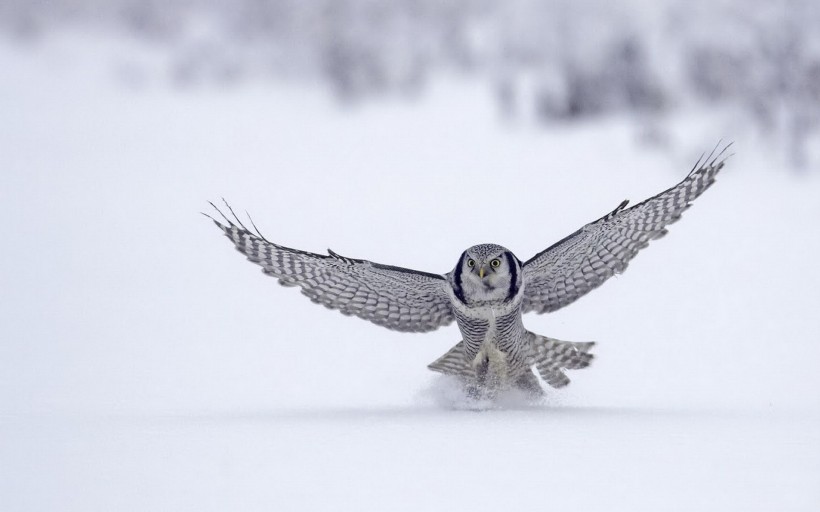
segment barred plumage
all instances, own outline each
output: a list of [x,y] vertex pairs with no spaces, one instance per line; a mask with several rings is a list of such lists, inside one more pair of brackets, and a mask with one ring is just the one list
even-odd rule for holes
[[724,164],[723,149],[718,155],[697,163],[687,177],[677,185],[630,208],[625,201],[609,214],[589,224],[523,263],[509,250],[494,244],[481,244],[465,250],[453,271],[443,275],[423,272],[340,256],[332,251],[322,255],[290,248],[268,241],[259,231],[246,228],[226,203],[233,221],[216,208],[226,223],[211,218],[240,251],[283,285],[299,287],[312,301],[394,330],[414,332],[431,331],[456,321],[463,339],[428,367],[432,370],[456,376],[463,380],[468,389],[491,393],[510,385],[534,392],[542,391],[532,368],[550,387],[562,387],[570,383],[563,370],[584,368],[591,363],[593,342],[565,342],[532,333],[523,327],[522,312],[546,313],[564,307],[600,285],[611,276],[624,271],[629,261],[652,240],[665,236],[668,225],[678,220],[694,199],[710,187]]
[[411,332],[426,332],[451,323],[454,318],[447,293],[447,282],[443,276],[344,257],[329,250],[327,256],[288,248],[268,241],[258,233],[251,232],[235,218],[235,222],[223,216],[228,225],[214,221],[241,253],[245,254],[249,260],[263,267],[263,273],[277,278],[284,286],[299,286],[312,301],[340,311],[344,314],[357,316],[393,330]]
[[585,226],[527,261],[524,265],[526,288],[523,309],[524,313],[532,311],[539,313],[551,312],[566,306],[600,285],[612,275],[623,272],[632,258],[651,241],[662,237],[667,234],[666,226],[677,221],[694,200],[714,183],[717,174],[722,168],[725,161],[720,159],[728,145],[717,156],[701,165],[699,161],[686,178],[677,185],[630,208],[626,208],[628,201],[624,201],[614,210],[600,219]]

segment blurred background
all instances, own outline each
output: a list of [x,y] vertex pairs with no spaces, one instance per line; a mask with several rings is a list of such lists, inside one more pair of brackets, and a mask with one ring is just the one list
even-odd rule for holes
[[501,122],[541,126],[594,121],[615,115],[628,116],[642,144],[666,147],[679,143],[670,132],[670,116],[695,110],[709,111],[710,120],[735,138],[750,135],[789,172],[818,168],[817,131],[820,120],[820,8],[814,0],[624,1],[515,0],[503,3],[480,0],[398,0],[385,2],[370,0],[170,0],[4,0],[0,5],[0,30],[10,43],[34,47],[72,31],[97,38],[99,45],[131,43],[134,52],[124,50],[107,64],[112,78],[135,90],[160,85],[185,89],[258,83],[272,87],[281,82],[318,85],[340,102],[358,104],[392,96],[412,101],[423,96],[434,82],[454,73],[482,84]]
[[[574,510],[820,510],[820,275],[813,257],[820,251],[820,4],[815,0],[628,1],[344,0],[0,0],[0,337],[0,510],[506,510],[549,506]],[[454,326],[426,334],[397,333],[317,307],[293,289],[282,288],[240,257],[201,212],[224,196],[239,212],[249,211],[267,238],[290,246],[445,274],[465,248],[480,242],[500,242],[524,260],[628,199],[637,202],[675,184],[720,141],[734,141],[725,170],[666,237],[639,254],[627,271],[562,311],[523,319],[531,331],[571,341],[597,340],[595,365],[569,374],[572,384],[539,404],[506,404],[484,412],[464,411],[447,384],[425,368],[460,339]]]

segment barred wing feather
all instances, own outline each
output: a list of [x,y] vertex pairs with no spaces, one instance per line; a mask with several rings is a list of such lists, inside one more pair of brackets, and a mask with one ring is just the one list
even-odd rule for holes
[[316,254],[286,247],[270,242],[259,233],[250,231],[234,216],[235,223],[222,214],[225,224],[211,218],[241,253],[252,262],[261,266],[266,274],[275,277],[285,286],[299,286],[303,294],[315,302],[348,315],[354,315],[393,330],[408,332],[427,332],[452,323],[454,317],[446,290],[448,285],[444,276],[344,257],[328,250],[328,255]]
[[523,268],[525,286],[523,304],[523,312],[543,313],[555,311],[571,303],[600,285],[612,275],[623,272],[632,258],[652,240],[658,239],[667,233],[666,226],[677,221],[692,202],[714,183],[716,175],[724,167],[726,146],[716,157],[709,156],[704,162],[699,161],[685,179],[675,186],[630,208],[626,208],[628,201],[622,202],[615,210],[598,220],[587,225],[525,262]]

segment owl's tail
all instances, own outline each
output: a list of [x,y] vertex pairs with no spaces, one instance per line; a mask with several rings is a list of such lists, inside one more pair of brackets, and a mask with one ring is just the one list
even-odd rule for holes
[[[531,364],[535,366],[538,373],[544,381],[552,387],[560,388],[565,386],[571,382],[562,370],[568,369],[580,369],[589,366],[594,356],[589,352],[596,342],[573,342],[563,341],[531,333]],[[446,353],[428,366],[430,370],[467,379],[472,379],[476,377],[475,371],[464,355],[463,340],[453,347]]]
[[467,378],[475,377],[475,372],[471,366],[469,361],[464,357],[463,341],[460,341],[446,353],[435,361],[428,365],[428,369],[444,374]]
[[570,380],[562,370],[566,369],[580,369],[589,366],[594,356],[589,352],[596,342],[573,342],[563,341],[539,335],[533,333],[532,343],[531,347],[533,362],[539,374],[546,383],[555,388],[560,388],[569,384]]

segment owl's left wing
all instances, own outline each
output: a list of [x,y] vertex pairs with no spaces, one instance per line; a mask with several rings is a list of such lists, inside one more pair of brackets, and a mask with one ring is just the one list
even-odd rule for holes
[[587,225],[525,262],[523,266],[524,294],[522,308],[523,312],[547,313],[557,310],[573,302],[601,284],[610,277],[625,270],[629,261],[652,240],[658,239],[667,233],[666,226],[678,220],[683,212],[690,207],[691,202],[712,185],[717,174],[724,165],[723,153],[730,146],[726,146],[715,158],[709,157],[703,163],[699,161],[685,179],[675,186],[631,208],[626,208],[628,201],[622,202],[615,210],[598,220]]
[[448,283],[443,275],[427,273],[341,256],[329,250],[327,255],[321,255],[282,246],[268,241],[257,231],[251,232],[233,215],[235,222],[222,215],[226,224],[210,218],[249,260],[261,266],[265,274],[275,277],[285,286],[299,286],[303,294],[315,302],[348,315],[354,315],[393,330],[409,332],[426,332],[451,323],[454,317],[447,291]]

